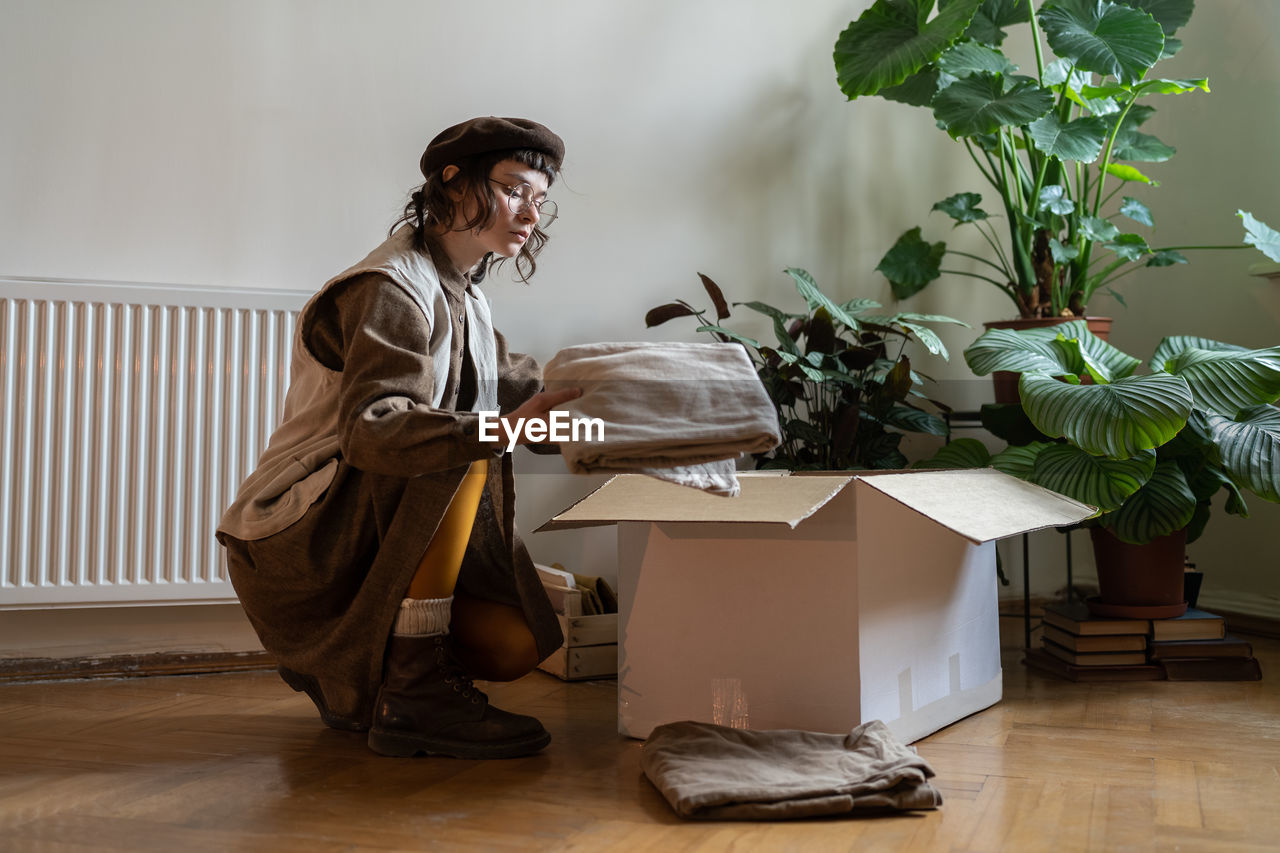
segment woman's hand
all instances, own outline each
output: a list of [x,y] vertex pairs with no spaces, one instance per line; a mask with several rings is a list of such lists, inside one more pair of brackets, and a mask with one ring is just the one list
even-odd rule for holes
[[[505,439],[508,446],[531,443],[528,432],[524,427],[529,421],[541,421],[547,424],[549,411],[563,403],[581,396],[581,388],[568,388],[555,391],[543,391],[536,394],[516,409],[500,418]],[[544,437],[540,443],[549,441],[549,430],[541,430]]]

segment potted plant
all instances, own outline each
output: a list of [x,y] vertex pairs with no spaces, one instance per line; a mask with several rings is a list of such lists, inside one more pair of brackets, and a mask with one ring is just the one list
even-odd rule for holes
[[[1101,600],[1092,606],[1100,613],[1161,618],[1185,610],[1182,594],[1183,548],[1201,534],[1210,516],[1211,498],[1226,490],[1225,511],[1247,517],[1244,489],[1271,502],[1280,502],[1280,376],[1280,347],[1253,350],[1189,335],[1165,337],[1156,349],[1146,374],[1137,372],[1141,362],[1092,335],[1083,321],[1077,320],[1053,327],[1030,330],[989,329],[965,351],[966,362],[978,376],[1000,369],[1020,372],[1020,405],[985,407],[984,423],[1012,446],[992,457],[976,439],[957,440],[927,464],[940,467],[991,466],[1099,508],[1091,523]],[[1155,581],[1152,592],[1130,590],[1134,581]]]
[[[938,127],[964,146],[980,176],[994,189],[1004,221],[1001,234],[977,192],[956,194],[933,205],[959,225],[976,227],[992,251],[984,258],[926,240],[918,226],[907,230],[878,264],[899,300],[911,296],[944,273],[969,276],[996,286],[1016,305],[1020,319],[1083,316],[1093,295],[1136,269],[1187,263],[1183,250],[1255,246],[1273,260],[1280,260],[1280,234],[1242,210],[1245,238],[1239,246],[1152,246],[1142,231],[1155,225],[1151,209],[1124,188],[1157,184],[1140,169],[1170,159],[1175,149],[1139,129],[1156,111],[1147,101],[1156,96],[1209,91],[1208,80],[1148,78],[1153,66],[1182,47],[1174,35],[1191,17],[1194,0],[1050,0],[1033,15],[1030,0],[942,0],[932,19],[933,0],[876,0],[837,40],[834,56],[839,85],[850,100],[871,94],[931,110]],[[1027,77],[1001,51],[1007,28],[1020,27],[1034,52],[1036,66]],[[946,255],[970,257],[986,270],[942,269]]]
[[730,306],[712,278],[699,274],[704,288],[713,303],[714,318],[682,299],[655,307],[646,314],[646,327],[655,327],[677,317],[696,317],[699,331],[708,333],[720,342],[738,342],[746,348],[776,409],[783,438],[780,447],[755,459],[759,467],[816,470],[865,468],[888,469],[905,467],[908,461],[898,448],[904,432],[946,435],[947,422],[929,408],[946,409],[929,400],[920,388],[925,378],[914,371],[904,349],[909,340],[919,341],[930,353],[949,359],[949,353],[929,323],[965,324],[948,317],[904,312],[886,316],[868,313],[882,307],[875,301],[861,298],[838,304],[822,292],[808,271],[792,267],[786,271],[807,306],[804,312],[789,312],[761,302],[735,303],[771,318],[777,344],[769,345],[721,325],[730,317]]

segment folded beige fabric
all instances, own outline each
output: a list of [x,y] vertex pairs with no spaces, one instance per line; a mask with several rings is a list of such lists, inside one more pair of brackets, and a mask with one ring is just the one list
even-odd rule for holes
[[603,425],[603,439],[561,442],[561,453],[573,473],[643,473],[720,494],[737,494],[738,486],[733,460],[743,454],[765,452],[777,446],[781,439],[775,410],[743,346],[730,343],[602,343],[570,347],[559,352],[544,367],[544,383],[548,390],[579,386],[583,395],[560,407],[574,418],[599,418]]
[[642,746],[641,768],[680,817],[702,819],[786,819],[890,809],[932,809],[941,805],[941,794],[927,781],[935,773],[924,759],[896,739],[878,719],[859,726],[846,735],[789,730],[751,731],[688,721],[658,726]]

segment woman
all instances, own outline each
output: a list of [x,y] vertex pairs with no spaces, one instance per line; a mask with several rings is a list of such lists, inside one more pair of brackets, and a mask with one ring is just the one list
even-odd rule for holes
[[514,258],[521,279],[528,280],[556,209],[545,195],[563,160],[563,142],[547,128],[530,120],[482,117],[451,127],[431,141],[420,160],[425,180],[387,240],[360,262],[332,279],[310,300],[299,316],[283,422],[218,527],[233,583],[252,624],[290,687],[308,692],[328,726],[369,733],[370,748],[387,755],[439,754],[471,758],[512,757],[540,750],[551,738],[536,719],[494,709],[470,679],[509,680],[522,676],[560,645],[563,637],[526,550],[513,530],[513,478],[506,440],[481,441],[480,412],[503,412],[503,418],[539,418],[577,392],[541,393],[540,367],[529,357],[509,352],[478,287],[492,261]]

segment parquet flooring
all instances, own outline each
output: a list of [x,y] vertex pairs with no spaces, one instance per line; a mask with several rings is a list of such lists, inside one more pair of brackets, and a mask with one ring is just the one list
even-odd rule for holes
[[1006,650],[1004,701],[918,743],[919,751],[934,765],[945,803],[937,813],[771,824],[686,822],[677,818],[638,770],[639,743],[616,735],[614,681],[566,684],[540,672],[487,690],[497,705],[541,717],[555,739],[543,754],[510,762],[378,758],[358,736],[324,729],[308,701],[267,672],[11,684],[0,687],[0,851],[262,851],[485,850],[503,851],[870,850],[1098,851],[1147,850],[1275,851],[1280,841],[1280,641],[1251,638],[1265,673],[1262,683],[1168,683],[1074,684],[1027,672],[1016,649]]

